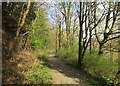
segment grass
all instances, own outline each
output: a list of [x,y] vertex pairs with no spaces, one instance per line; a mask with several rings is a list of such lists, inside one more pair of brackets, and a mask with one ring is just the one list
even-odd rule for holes
[[25,73],[25,79],[29,81],[27,81],[29,85],[30,84],[32,84],[30,83],[35,84],[51,84],[52,82],[52,78],[49,73],[50,69],[48,67],[41,65],[33,67],[29,67],[28,71]]
[[37,58],[35,59],[40,62],[39,64],[32,66],[28,67],[27,72],[23,75],[25,75],[25,79],[28,84],[40,84],[44,85],[48,84],[52,84],[52,78],[50,74],[50,69],[48,67],[43,64],[46,64],[48,60],[47,56],[48,58],[47,54],[46,54],[43,52],[37,51],[36,54]]

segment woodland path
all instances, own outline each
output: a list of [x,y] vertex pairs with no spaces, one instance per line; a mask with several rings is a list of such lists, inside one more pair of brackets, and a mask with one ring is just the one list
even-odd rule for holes
[[70,65],[66,65],[64,61],[60,60],[60,58],[58,57],[53,56],[55,55],[50,55],[48,59],[48,64],[51,69],[51,73],[53,80],[53,84],[70,84],[74,86],[76,84],[78,86],[86,86],[84,81],[85,81],[83,77],[80,73],[80,71],[78,71],[78,70],[74,68],[69,66]]

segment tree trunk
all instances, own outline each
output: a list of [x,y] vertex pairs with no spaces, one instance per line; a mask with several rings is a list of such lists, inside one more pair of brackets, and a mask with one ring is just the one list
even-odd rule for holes
[[56,33],[56,54],[57,52],[58,46],[57,48],[58,44],[57,39],[58,38],[57,34],[57,30]]
[[24,43],[23,44],[23,48],[25,51],[26,47],[28,38],[28,35],[26,35],[24,39],[25,39]]
[[67,44],[67,46],[68,50],[70,46],[70,41],[69,39],[70,35],[69,37],[70,33],[69,28],[70,30],[69,25],[69,17],[68,19],[69,15],[66,19],[66,32]]
[[91,55],[92,47],[92,42],[91,40],[92,36],[92,32],[90,27],[90,53]]
[[58,37],[58,47],[60,51],[61,45],[61,25],[59,25],[59,30],[58,34],[59,32]]
[[71,5],[70,7],[71,3],[72,2],[67,2],[69,3],[67,9],[65,19],[66,31],[67,44],[67,47],[69,51],[70,49],[70,15]]
[[81,11],[82,7],[81,8],[82,2],[80,2],[80,9],[79,22],[80,29],[79,32],[79,47],[78,52],[79,50],[78,55],[78,66],[80,66],[81,68],[82,64],[82,19],[81,21],[82,16],[81,13],[82,15]]
[[103,43],[100,43],[99,46],[99,51],[98,55],[100,55],[104,52],[102,50],[103,46]]
[[[18,37],[19,36],[20,30],[24,24],[26,17],[29,11],[29,8],[30,8],[30,0],[28,0],[27,8],[26,8],[26,11],[24,12],[23,15],[20,16],[20,20],[19,21],[20,22],[18,26],[18,28],[16,33],[16,37]],[[21,16],[23,16],[21,17]],[[21,22],[20,21],[21,21]]]

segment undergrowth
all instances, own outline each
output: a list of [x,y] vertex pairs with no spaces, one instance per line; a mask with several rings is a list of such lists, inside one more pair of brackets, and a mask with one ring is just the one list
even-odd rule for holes
[[44,65],[47,60],[47,56],[45,55],[43,55],[38,57],[42,59],[37,59],[37,57],[36,53],[33,52],[23,51],[19,53],[20,54],[16,56],[16,58],[8,60],[5,61],[3,65],[4,67],[3,71],[4,71],[3,83],[4,85],[7,84],[14,84],[20,86],[18,85],[22,86],[19,84],[36,84],[40,85],[39,84],[43,86],[43,85],[50,84],[52,83],[52,79],[50,73],[50,69]]
[[74,66],[78,63],[77,62],[78,57],[77,59],[78,53],[77,55],[78,52],[76,48],[78,46],[74,46],[76,47],[73,47],[73,49],[69,50],[65,48],[62,48],[58,51],[57,56],[61,57],[62,60],[65,60],[67,65]]
[[[92,50],[92,54],[91,55],[89,51],[87,48],[83,61],[83,66],[84,70],[88,72],[90,74],[96,77],[98,77],[98,79],[103,79],[100,81],[106,82],[106,84],[111,85],[115,85],[119,82],[115,80],[115,76],[118,70],[118,61],[117,57],[119,57],[115,54],[114,54],[111,56],[108,55],[110,54],[104,54],[99,56],[97,51],[96,50]],[[68,51],[66,48],[61,48],[57,54],[59,56],[63,59],[61,60],[65,60],[66,64],[70,65],[71,66],[76,66],[77,64],[78,55],[78,51],[77,46]]]
[[118,63],[117,59],[112,59],[115,58],[115,54],[114,57],[109,57],[108,55],[104,55],[98,56],[98,55],[97,51],[92,51],[92,52],[91,56],[90,53],[87,51],[85,55],[85,57],[83,61],[84,63],[85,70],[86,70],[91,74],[100,78],[102,78],[106,80],[107,84],[117,84],[118,82],[114,80],[115,78],[115,76],[118,70]]
[[29,67],[27,72],[25,74],[25,79],[27,79],[29,84],[33,83],[32,84],[34,83],[35,84],[50,84],[53,82],[51,81],[52,79],[49,73],[50,69],[48,67],[41,65],[40,65],[33,67]]
[[47,66],[43,65],[46,64],[48,60],[48,58],[46,57],[48,57],[46,53],[45,55],[45,52],[36,51],[36,54],[37,58],[36,58],[39,62],[40,60],[40,64],[36,64],[38,65],[28,67],[28,70],[25,74],[25,78],[27,81],[27,83],[32,84],[42,84],[43,85],[48,84],[52,84],[52,78],[50,74],[50,70]]

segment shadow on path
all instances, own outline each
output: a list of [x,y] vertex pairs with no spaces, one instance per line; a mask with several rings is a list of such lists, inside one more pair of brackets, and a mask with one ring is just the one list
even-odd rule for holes
[[103,79],[99,78],[95,76],[93,76],[83,69],[81,70],[74,67],[72,67],[68,65],[64,64],[66,63],[62,61],[61,60],[60,58],[55,56],[56,55],[51,55],[48,57],[48,61],[47,66],[51,68],[52,70],[52,75],[54,83],[52,84],[77,84],[81,86],[101,85],[105,85],[108,83]]
[[52,74],[51,72],[53,79],[54,83],[52,84],[79,84],[81,86],[85,86],[85,83],[84,80],[85,82],[84,78],[80,73],[80,72],[73,67],[71,67],[67,65],[62,61],[61,61],[59,57],[55,57],[54,55],[50,55],[48,59],[48,61],[47,65],[52,69]]

